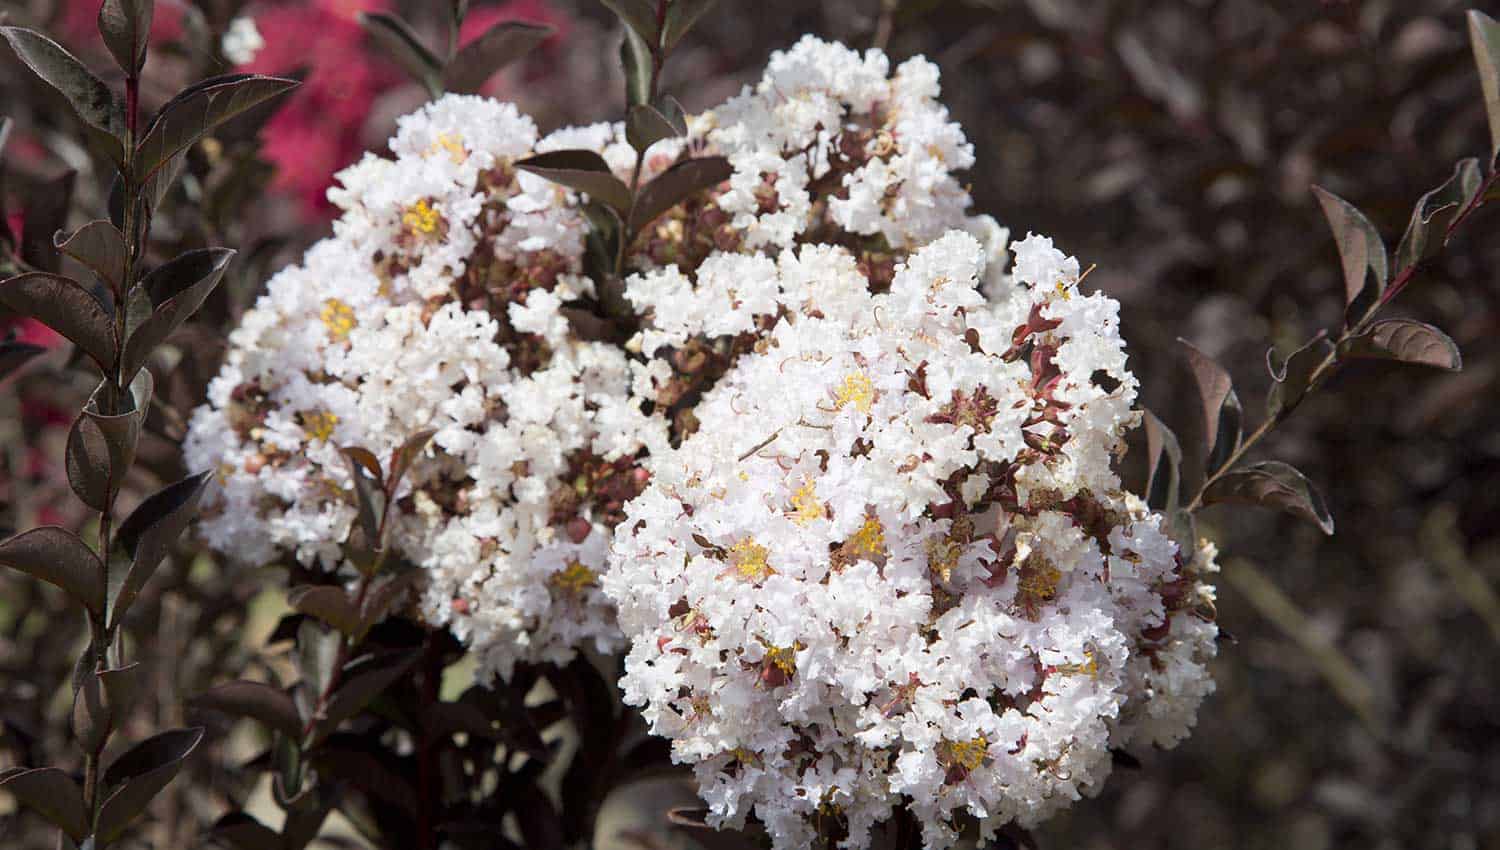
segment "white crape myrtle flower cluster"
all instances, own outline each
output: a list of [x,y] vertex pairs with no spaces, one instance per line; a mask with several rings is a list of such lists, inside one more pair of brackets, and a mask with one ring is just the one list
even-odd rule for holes
[[1079,291],[1080,265],[1036,235],[1014,245],[992,218],[968,214],[969,196],[954,173],[973,164],[973,150],[938,101],[937,67],[917,57],[891,71],[886,56],[807,38],[772,59],[762,82],[690,120],[688,138],[658,142],[644,159],[643,183],[687,157],[724,155],[733,176],[674,205],[623,247],[623,291],[586,276],[584,197],[514,166],[533,153],[586,148],[628,182],[637,163],[620,124],[561,129],[545,137],[509,103],[449,95],[402,119],[388,158],[370,155],[340,174],[334,235],[275,277],[231,337],[229,357],[190,424],[187,463],[220,472],[200,529],[212,546],[250,564],[291,557],[309,568],[338,569],[357,512],[343,447],[364,447],[383,459],[420,430],[436,435],[394,493],[390,548],[426,572],[418,615],[464,639],[480,658],[480,677],[508,679],[518,664],[565,663],[586,646],[608,654],[628,647],[624,696],[695,770],[715,823],[741,825],[753,812],[783,850],[829,835],[856,849],[900,806],[917,816],[930,847],[946,847],[969,820],[989,833],[1012,820],[1028,826],[1101,785],[1114,746],[1170,746],[1186,735],[1211,684],[1213,548],[1179,552],[1159,517],[1123,491],[1111,466],[1138,417],[1114,301]]
[[[846,847],[868,847],[871,828],[904,802],[921,821],[928,847],[950,846],[966,813],[989,835],[1009,821],[1029,826],[1098,786],[1111,769],[1110,746],[1175,742],[1185,734],[1210,683],[1203,665],[1214,652],[1215,627],[1198,609],[1212,600],[1195,576],[1212,571],[1212,551],[1181,555],[1143,503],[1122,492],[1109,462],[1137,417],[1113,300],[1077,292],[1078,266],[1037,236],[1016,244],[1014,278],[996,285],[989,304],[979,290],[988,252],[970,235],[955,231],[918,250],[898,269],[889,292],[873,295],[850,257],[810,247],[755,272],[799,307],[723,377],[696,408],[700,431],[650,462],[652,484],[626,508],[604,583],[632,643],[622,687],[656,732],[672,739],[675,758],[692,763],[715,823],[739,825],[751,811],[768,827],[776,849],[810,846],[822,821],[841,819]],[[816,288],[805,286],[807,263],[819,262]]]
[[396,497],[392,548],[428,571],[423,613],[475,646],[484,672],[507,675],[518,660],[565,662],[585,643],[608,653],[622,645],[611,607],[596,585],[608,550],[607,515],[642,484],[633,456],[663,436],[629,401],[629,367],[620,347],[576,339],[560,311],[563,303],[591,290],[592,282],[580,274],[585,229],[574,194],[512,167],[512,162],[548,147],[584,145],[623,162],[616,129],[608,125],[564,131],[539,141],[534,123],[509,105],[474,97],[448,96],[401,120],[390,160],[371,155],[341,173],[331,197],[343,211],[332,237],[313,246],[302,263],[278,273],[232,335],[227,363],[209,388],[209,403],[195,412],[185,448],[189,465],[219,469],[220,487],[199,529],[214,547],[248,563],[266,563],[285,553],[308,565],[336,566],[356,513],[342,447],[362,446],[383,459],[413,433],[434,428],[433,450],[411,470]]

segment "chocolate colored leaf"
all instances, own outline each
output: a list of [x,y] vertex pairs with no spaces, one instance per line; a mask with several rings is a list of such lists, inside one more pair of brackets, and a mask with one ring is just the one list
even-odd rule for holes
[[1278,461],[1266,461],[1229,472],[1209,486],[1204,494],[1204,504],[1226,503],[1247,504],[1277,509],[1312,522],[1328,535],[1333,533],[1334,523],[1321,495],[1302,473],[1289,465]]
[[1436,254],[1445,243],[1449,226],[1480,190],[1484,178],[1478,159],[1468,158],[1457,163],[1454,172],[1445,183],[1423,195],[1417,204],[1396,253],[1396,269],[1404,270]]
[[195,313],[220,282],[235,252],[224,248],[189,250],[146,275],[139,284],[139,290],[149,298],[150,312],[136,327],[132,321],[125,347],[120,374],[132,376],[144,366],[152,351]]
[[675,0],[669,8],[664,27],[663,46],[669,52],[674,49],[685,35],[717,4],[718,0]]
[[675,164],[642,188],[628,217],[629,225],[627,238],[632,238],[657,217],[697,192],[716,186],[732,176],[733,169],[726,158],[718,156],[689,159]]
[[288,594],[288,605],[293,610],[313,617],[331,626],[347,636],[354,636],[361,631],[361,618],[359,610],[342,587],[330,585],[304,585],[292,589]]
[[610,9],[624,21],[630,29],[649,45],[659,44],[659,34],[657,26],[656,13],[652,3],[647,0],[602,0],[603,4]]
[[134,75],[139,73],[146,62],[148,39],[152,23],[154,0],[104,0],[100,7],[98,15],[98,28],[105,44],[120,66],[127,74]]
[[647,103],[652,99],[652,77],[654,69],[654,61],[650,46],[634,29],[627,27],[620,47],[620,57],[625,78],[627,107]]
[[0,788],[11,793],[20,803],[34,810],[60,829],[75,841],[83,841],[88,835],[88,813],[78,784],[64,771],[54,766],[34,769],[14,768],[0,773]]
[[586,193],[591,197],[608,205],[624,216],[631,206],[631,193],[629,188],[613,174],[602,156],[591,150],[574,149],[542,153],[516,163],[516,168],[540,176],[564,186]]
[[94,220],[81,227],[70,236],[53,240],[56,249],[82,264],[97,276],[117,297],[123,290],[127,258],[125,243],[120,230],[107,220]]
[[1148,476],[1146,490],[1147,502],[1153,509],[1171,511],[1177,506],[1180,496],[1181,452],[1179,441],[1173,432],[1149,410],[1144,410],[1144,425],[1147,437],[1148,465]]
[[1384,243],[1378,232],[1365,215],[1352,205],[1327,190],[1314,185],[1313,190],[1334,235],[1341,259],[1345,285],[1345,305],[1353,305],[1358,298],[1364,303],[1371,303],[1383,293],[1389,280],[1388,260]]
[[432,97],[437,97],[442,92],[442,62],[421,40],[406,22],[394,14],[382,12],[366,12],[359,15],[359,23],[396,63],[415,81],[423,85]]
[[445,87],[448,92],[471,93],[478,91],[497,71],[522,58],[551,37],[556,30],[551,26],[518,21],[503,21],[496,24],[480,36],[460,49],[447,66],[445,73]]
[[1206,445],[1206,469],[1209,474],[1217,471],[1239,446],[1242,436],[1242,411],[1228,372],[1209,356],[1186,340],[1179,338],[1179,342],[1186,348],[1186,359],[1198,390],[1201,405]]
[[15,312],[38,320],[72,342],[87,354],[107,373],[114,367],[116,341],[113,320],[104,304],[82,284],[65,276],[43,272],[28,272],[0,282],[0,302]]
[[635,150],[642,153],[659,141],[680,136],[686,133],[685,116],[681,106],[674,98],[668,96],[656,105],[642,103],[631,106],[626,121],[627,140]]
[[75,533],[56,526],[44,526],[23,532],[0,542],[0,564],[28,574],[61,588],[96,615],[104,610],[103,566],[98,557]]
[[205,79],[184,89],[162,106],[136,149],[134,175],[137,180],[144,182],[219,125],[270,99],[286,92],[298,85],[295,80],[252,74],[232,74]]
[[358,447],[346,447],[340,450],[349,466],[355,492],[359,529],[364,533],[364,543],[373,545],[378,539],[381,522],[386,506],[386,496],[383,483],[383,476],[378,459],[368,450]]
[[100,135],[110,157],[117,162],[123,161],[123,149],[119,140],[124,134],[125,123],[122,106],[111,90],[79,60],[58,44],[40,33],[21,27],[0,27],[0,32],[20,59],[35,73],[64,96],[82,120]]
[[1296,351],[1278,368],[1273,364],[1274,349],[1267,351],[1267,366],[1273,380],[1267,401],[1267,414],[1272,417],[1281,416],[1293,410],[1302,401],[1309,389],[1312,376],[1334,348],[1322,332],[1310,342]]
[[[130,395],[122,399],[111,398],[116,394],[111,380],[107,379],[98,386],[70,428],[65,455],[65,465],[69,481],[76,495],[92,509],[103,511],[109,503],[110,495],[121,487],[133,462],[141,426],[149,409],[155,384],[149,370],[141,370],[132,382]],[[123,410],[116,413],[104,413],[105,410]]]
[[411,435],[391,454],[389,475],[385,483],[385,488],[388,496],[393,497],[401,482],[405,477],[414,461],[426,448],[436,433],[436,429],[423,429]]
[[1346,342],[1339,351],[1343,356],[1367,359],[1385,359],[1427,366],[1456,372],[1462,369],[1462,357],[1457,344],[1445,333],[1431,325],[1408,319],[1388,319],[1375,322],[1368,331]]
[[210,839],[236,850],[277,850],[283,846],[281,835],[263,824],[245,812],[232,812],[221,817],[210,829],[209,834]]
[[145,584],[181,533],[196,514],[199,499],[211,476],[212,472],[201,472],[171,484],[145,499],[120,526],[117,539],[131,560],[128,569],[111,571],[111,581],[108,624],[111,629],[117,626]]
[[314,742],[326,738],[345,720],[355,715],[392,684],[404,675],[421,654],[416,650],[396,650],[378,655],[364,656],[345,665],[341,684],[327,704],[314,726],[312,738]]
[[179,772],[182,763],[203,738],[203,728],[169,730],[142,741],[119,756],[104,773],[104,787],[112,789],[100,809],[95,828],[95,839],[103,844],[114,841],[145,809],[150,802]]
[[303,722],[293,700],[285,691],[265,683],[250,681],[235,681],[216,686],[192,699],[191,703],[194,707],[233,716],[250,718],[273,730],[278,731],[294,739],[302,734]]
[[1471,10],[1468,14],[1469,32],[1481,83],[1492,140],[1491,159],[1492,163],[1500,158],[1500,22],[1477,10]]

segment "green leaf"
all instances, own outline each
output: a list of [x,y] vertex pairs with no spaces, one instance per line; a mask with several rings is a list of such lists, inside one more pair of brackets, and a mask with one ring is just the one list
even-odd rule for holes
[[1239,447],[1242,437],[1242,411],[1240,403],[1233,389],[1230,375],[1218,363],[1186,340],[1179,338],[1179,342],[1186,348],[1186,358],[1196,384],[1202,409],[1206,447],[1206,471],[1210,476],[1219,469]]
[[625,22],[630,30],[634,32],[649,45],[659,44],[656,13],[652,3],[647,0],[602,0],[603,3]]
[[139,284],[140,289],[149,299],[151,312],[138,327],[130,328],[121,368],[121,376],[133,376],[146,362],[152,351],[199,309],[203,302],[220,282],[235,252],[224,248],[209,248],[189,251],[164,264],[145,276]]
[[54,239],[54,246],[60,251],[85,266],[118,297],[123,291],[126,271],[127,255],[123,236],[113,224],[106,220],[94,220],[81,227],[70,236]]
[[496,72],[526,55],[548,39],[555,31],[552,26],[515,21],[502,21],[493,26],[483,34],[460,49],[445,71],[445,87],[448,92],[471,93],[479,90]]
[[0,564],[23,572],[61,588],[96,615],[104,610],[103,566],[97,555],[73,532],[54,526],[44,526],[23,532],[0,542]]
[[142,588],[181,533],[196,514],[199,498],[213,473],[203,472],[187,477],[165,487],[145,499],[120,526],[116,538],[130,559],[128,570],[112,570],[111,584],[116,584],[118,572],[118,584],[111,588],[108,624],[111,630],[118,625]]
[[288,606],[293,610],[318,619],[347,636],[357,636],[361,630],[361,618],[359,610],[342,587],[330,585],[303,585],[290,590],[288,594]]
[[627,26],[620,50],[620,56],[625,78],[627,107],[648,103],[652,96],[652,77],[654,70],[654,62],[650,46],[632,29]]
[[542,153],[516,163],[516,168],[543,177],[566,187],[587,193],[590,197],[608,205],[624,216],[631,206],[631,193],[629,188],[614,175],[603,158],[594,151],[578,149]]
[[[65,453],[66,469],[70,484],[78,497],[91,508],[102,512],[109,503],[109,494],[120,489],[133,462],[141,425],[148,412],[155,383],[149,370],[141,370],[132,382],[130,394],[123,404],[112,402],[109,397],[115,394],[112,380],[106,379],[96,389],[71,427]],[[124,412],[104,413],[116,409],[122,407]]]
[[1473,50],[1478,68],[1492,140],[1491,159],[1492,165],[1500,156],[1500,23],[1476,9],[1468,12],[1469,31]]
[[270,99],[286,92],[298,85],[295,80],[252,74],[232,74],[205,79],[184,89],[162,106],[137,147],[134,169],[134,178],[144,185],[176,156],[185,151],[219,125]]
[[1445,333],[1433,326],[1409,319],[1388,319],[1375,322],[1366,332],[1345,342],[1340,348],[1340,356],[1365,359],[1385,359],[1427,366],[1456,372],[1462,369],[1462,357],[1457,344]]
[[681,106],[674,98],[668,96],[657,106],[642,103],[630,107],[626,123],[627,140],[637,152],[643,153],[658,141],[677,137],[686,134],[685,116]]
[[344,721],[355,715],[406,673],[421,655],[419,650],[396,650],[380,654],[364,656],[347,664],[343,670],[342,683],[327,704],[314,725],[312,741],[316,742],[324,739]]
[[716,156],[690,159],[675,164],[642,188],[628,217],[630,225],[627,232],[627,240],[631,239],[656,218],[695,193],[715,186],[731,177],[734,170],[725,157]]
[[434,99],[442,93],[443,62],[425,46],[407,23],[394,14],[379,12],[360,13],[359,20],[362,27],[406,72],[411,78],[424,86]]
[[1181,451],[1177,437],[1164,423],[1149,410],[1143,410],[1143,416],[1148,446],[1148,476],[1146,490],[1146,498],[1149,506],[1156,510],[1170,512],[1175,510],[1180,499]]
[[102,845],[114,841],[142,813],[153,798],[175,778],[183,762],[201,741],[205,730],[201,728],[169,730],[142,741],[120,755],[104,773],[104,787],[112,789],[101,807],[95,829],[95,837]]
[[1453,174],[1445,183],[1422,196],[1414,210],[1409,225],[1396,251],[1396,268],[1403,271],[1439,252],[1446,242],[1448,228],[1457,216],[1477,196],[1483,181],[1483,174],[1477,159],[1468,158],[1457,163]]
[[1274,349],[1268,350],[1266,356],[1267,366],[1273,380],[1267,401],[1267,414],[1271,417],[1284,416],[1300,404],[1309,389],[1312,376],[1334,348],[1321,331],[1313,340],[1295,352],[1278,369],[1274,364]]
[[98,15],[98,28],[105,44],[121,68],[129,75],[138,75],[146,62],[148,39],[152,23],[154,0],[103,0]]
[[236,717],[250,718],[293,739],[299,738],[303,730],[303,722],[293,700],[285,691],[265,683],[250,681],[234,681],[214,687],[192,699],[191,704],[198,709],[213,711]]
[[123,161],[123,149],[119,140],[125,133],[123,108],[111,90],[81,62],[58,44],[40,33],[20,27],[0,27],[0,32],[23,62],[47,83],[64,95],[81,119],[101,136],[111,159],[118,163]]
[[1328,535],[1333,534],[1334,524],[1321,495],[1302,473],[1289,465],[1278,461],[1267,461],[1231,471],[1213,483],[1204,493],[1204,504],[1228,503],[1247,504],[1277,509],[1312,522]]
[[718,0],[674,0],[667,14],[664,30],[663,45],[666,51],[671,52],[686,34],[717,4]]
[[[1389,271],[1385,245],[1377,230],[1357,208],[1337,196],[1318,186],[1313,186],[1313,191],[1332,230],[1340,254],[1345,283],[1346,305],[1352,307],[1358,299],[1365,303],[1371,303],[1383,293],[1389,280]],[[1373,283],[1367,284],[1367,278],[1373,278]]]
[[0,773],[0,788],[10,792],[21,804],[34,810],[60,829],[76,842],[82,841],[89,835],[87,810],[78,784],[62,770],[53,766],[35,769],[13,768]]

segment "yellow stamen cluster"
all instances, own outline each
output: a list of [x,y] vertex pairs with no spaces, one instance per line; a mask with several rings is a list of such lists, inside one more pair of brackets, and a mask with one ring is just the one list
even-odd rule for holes
[[436,233],[441,222],[441,216],[425,198],[408,207],[402,217],[402,224],[412,232],[423,235],[431,235]]
[[1086,675],[1090,678],[1098,678],[1098,661],[1093,651],[1085,651],[1087,661],[1083,663],[1067,663],[1055,666],[1055,672],[1066,675]]
[[353,309],[346,303],[336,298],[330,298],[325,301],[320,313],[321,320],[327,329],[331,338],[336,341],[345,341],[357,324]]
[[335,427],[339,421],[339,417],[335,413],[320,411],[311,411],[301,413],[302,426],[308,435],[317,440],[325,442],[329,440]]
[[988,754],[989,742],[985,736],[979,736],[969,740],[960,742],[944,741],[949,764],[954,767],[960,767],[969,772],[980,768]]
[[1071,300],[1072,295],[1068,288],[1067,282],[1059,278],[1055,285],[1056,294],[1065,301]]
[[861,371],[857,371],[846,376],[841,386],[836,392],[836,408],[841,410],[847,405],[852,403],[860,413],[869,413],[873,404],[875,393],[873,384],[867,375]]
[[458,138],[445,133],[439,135],[434,143],[428,150],[428,154],[434,154],[440,151],[446,151],[454,164],[461,164],[467,157],[467,152]]
[[775,571],[767,563],[768,550],[763,546],[755,542],[753,538],[747,537],[731,547],[729,551],[729,562],[742,578],[753,581],[762,581]]
[[864,523],[849,540],[851,554],[872,556],[885,554],[885,540],[883,527],[877,517],[872,515],[867,517]]
[[804,483],[794,494],[791,500],[793,519],[800,526],[808,525],[824,516],[824,506],[816,499],[816,489],[814,480],[807,478]]
[[767,646],[766,659],[779,670],[788,675],[794,674],[796,670],[795,655],[796,647],[783,647]]
[[550,583],[555,587],[575,596],[580,595],[588,588],[598,585],[598,573],[576,560],[567,565],[564,569],[553,574],[550,578]]
[[1033,560],[1020,572],[1018,587],[1020,594],[1034,600],[1046,600],[1054,598],[1062,573],[1052,565],[1040,560]]

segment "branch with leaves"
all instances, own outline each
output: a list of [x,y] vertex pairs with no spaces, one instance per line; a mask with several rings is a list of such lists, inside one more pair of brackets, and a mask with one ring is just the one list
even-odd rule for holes
[[[109,215],[53,239],[56,250],[89,272],[89,284],[63,273],[55,259],[0,282],[0,303],[44,324],[74,344],[98,368],[100,382],[73,423],[66,443],[66,467],[74,495],[98,515],[96,544],[91,548],[77,533],[54,525],[31,529],[0,542],[0,563],[62,588],[87,614],[91,638],[74,671],[73,731],[82,753],[82,783],[61,767],[14,769],[0,777],[0,785],[63,831],[63,846],[97,850],[117,841],[175,775],[202,738],[202,729],[172,729],[141,741],[103,765],[104,752],[145,685],[143,666],[124,657],[123,625],[134,601],[192,518],[209,473],[194,474],[151,495],[121,521],[117,516],[118,501],[154,392],[150,355],[196,311],[222,278],[234,252],[222,247],[191,251],[151,268],[147,258],[152,217],[192,146],[218,125],[294,87],[294,81],[251,75],[220,76],[186,88],[162,106],[151,121],[141,126],[140,83],[153,11],[151,0],[104,0],[98,15],[99,32],[124,75],[123,99],[69,52],[39,32],[11,25],[0,32],[20,59],[65,98],[83,122],[88,141],[116,167]],[[3,361],[9,372],[38,352],[9,349]]]

